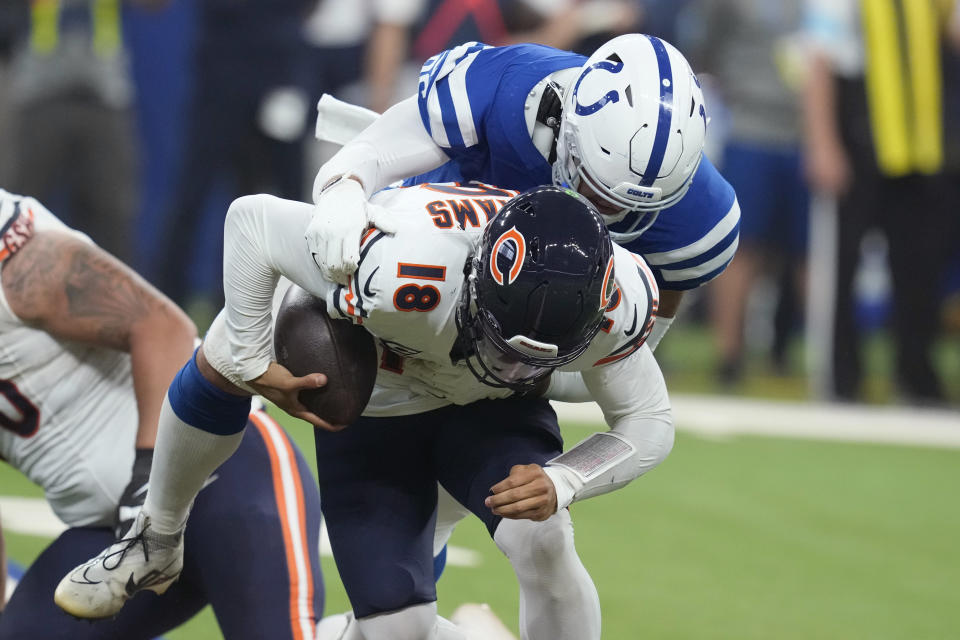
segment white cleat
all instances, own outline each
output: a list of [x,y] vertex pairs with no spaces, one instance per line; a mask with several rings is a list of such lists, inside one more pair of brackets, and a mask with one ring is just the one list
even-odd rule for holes
[[456,609],[451,616],[451,621],[455,623],[460,630],[466,634],[468,640],[518,640],[515,636],[492,611],[488,604],[465,603]]
[[54,596],[55,603],[68,613],[78,618],[97,619],[116,615],[127,600],[138,592],[146,589],[163,594],[178,577],[183,567],[184,548],[182,531],[176,534],[158,534],[149,528],[149,517],[140,512],[124,539],[119,540],[92,559],[72,570],[57,586]]

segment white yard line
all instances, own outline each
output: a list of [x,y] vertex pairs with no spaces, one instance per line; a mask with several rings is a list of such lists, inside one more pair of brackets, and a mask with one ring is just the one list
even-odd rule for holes
[[43,498],[30,498],[0,495],[0,520],[4,531],[10,531],[22,534],[53,538],[63,532],[66,528]]
[[[0,495],[0,521],[4,530],[22,534],[50,538],[56,538],[66,527],[55,514],[43,498],[30,498]],[[480,566],[483,556],[475,550],[449,545],[448,549],[447,562],[450,566],[469,567]],[[321,532],[320,551],[322,556],[333,557],[325,524],[321,524]]]
[[[676,394],[671,396],[677,429],[707,437],[730,437],[738,435],[751,435],[832,441],[860,442],[960,449],[960,411],[800,402],[781,402],[740,398]],[[0,515],[4,529],[24,534],[54,538],[65,528],[43,499],[0,495]],[[600,425],[604,421],[596,403],[553,403],[562,422],[580,422]],[[473,567],[481,563],[481,555],[473,550],[451,546],[448,550],[448,563],[453,566]],[[321,555],[331,556],[325,525],[321,533]]]
[[[719,437],[750,434],[776,437],[954,448],[960,448],[960,411],[802,402],[782,402],[728,397],[673,394],[671,398],[677,429],[705,436]],[[561,420],[594,423],[603,423],[602,414],[595,403],[570,404],[566,403],[553,403]]]

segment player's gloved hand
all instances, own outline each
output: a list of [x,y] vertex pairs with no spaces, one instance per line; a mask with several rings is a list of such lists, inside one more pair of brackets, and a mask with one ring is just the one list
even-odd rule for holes
[[558,511],[557,496],[553,482],[539,464],[513,465],[508,477],[490,488],[492,495],[485,499],[485,504],[496,515],[511,519],[529,519],[535,521],[544,521]]
[[118,503],[114,531],[116,539],[122,539],[133,523],[142,508],[147,492],[150,470],[152,465],[153,449],[137,448],[135,456],[131,478]]
[[308,247],[324,278],[330,281],[345,284],[358,267],[361,237],[370,226],[375,226],[385,232],[394,234],[396,227],[383,208],[368,204],[362,185],[354,179],[341,177],[324,188],[317,197],[314,215],[305,233]]
[[444,398],[458,405],[464,405],[484,399],[509,397],[513,392],[509,389],[500,389],[481,384],[467,366],[449,367],[413,358],[409,358],[404,360],[404,371],[412,380],[410,384],[411,389],[419,393]]

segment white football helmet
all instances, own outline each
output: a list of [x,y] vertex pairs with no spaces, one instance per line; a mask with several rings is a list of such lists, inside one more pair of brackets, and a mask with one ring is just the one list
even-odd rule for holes
[[621,232],[610,232],[617,243],[629,242],[642,234],[655,220],[660,210],[676,203],[686,192],[702,157],[707,119],[701,88],[686,59],[675,47],[656,37],[640,34],[626,34],[613,39],[601,46],[585,63],[572,86],[566,88],[553,175],[555,184],[577,189],[582,181],[599,196],[621,210],[616,214],[603,214],[607,225],[618,222],[634,211],[636,219]]

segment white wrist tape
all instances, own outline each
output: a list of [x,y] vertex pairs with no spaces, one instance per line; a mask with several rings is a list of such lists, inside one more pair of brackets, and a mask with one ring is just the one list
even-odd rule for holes
[[559,511],[567,507],[573,502],[576,492],[582,484],[574,472],[562,466],[552,466],[548,464],[544,467],[544,471],[554,484],[557,500],[557,509]]

